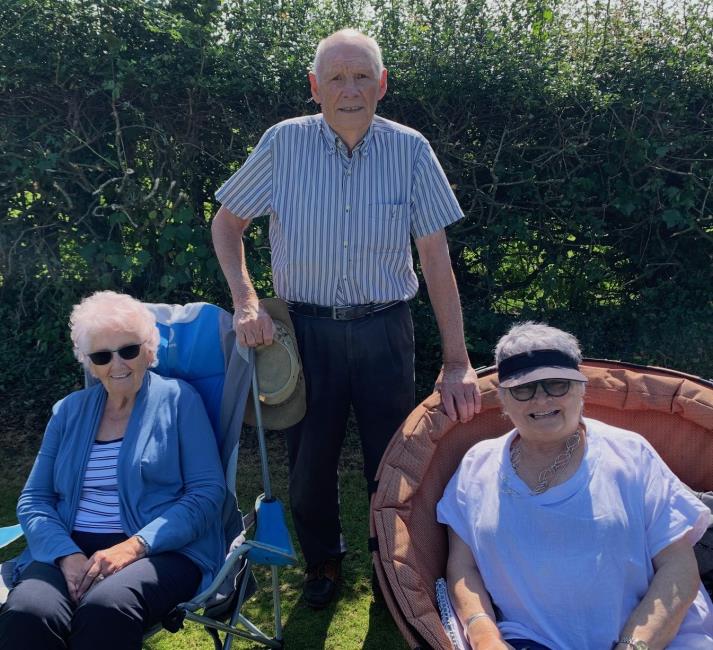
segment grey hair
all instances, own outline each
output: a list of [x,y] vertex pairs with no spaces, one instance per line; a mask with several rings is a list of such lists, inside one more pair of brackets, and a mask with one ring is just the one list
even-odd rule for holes
[[525,353],[540,349],[554,349],[565,353],[580,363],[582,359],[582,352],[577,338],[572,334],[546,324],[532,321],[527,321],[513,325],[507,333],[500,338],[495,348],[495,361],[497,366],[504,359],[520,353]]
[[150,357],[152,368],[158,364],[157,355],[159,336],[155,316],[143,303],[128,295],[107,290],[95,292],[73,307],[70,317],[70,334],[74,347],[74,354],[78,361],[88,368],[89,364],[88,352],[91,339],[107,332],[130,332],[135,334],[145,345]]
[[322,61],[325,50],[335,43],[341,41],[357,41],[364,45],[371,59],[374,64],[377,75],[381,75],[384,68],[381,50],[375,39],[355,29],[347,28],[333,33],[320,41],[317,47],[313,61],[311,71],[319,80]]

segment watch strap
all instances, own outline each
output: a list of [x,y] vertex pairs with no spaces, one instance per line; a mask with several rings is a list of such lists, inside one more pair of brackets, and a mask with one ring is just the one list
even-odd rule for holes
[[617,644],[618,645],[625,645],[634,650],[649,650],[649,645],[645,641],[629,636],[622,636],[615,644],[615,648]]

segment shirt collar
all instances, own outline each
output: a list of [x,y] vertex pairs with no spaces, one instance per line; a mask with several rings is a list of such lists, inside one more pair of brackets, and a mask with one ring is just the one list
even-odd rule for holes
[[[332,154],[336,153],[339,147],[347,156],[347,148],[341,139],[331,128],[322,115],[321,120],[320,129],[322,140],[329,153]],[[371,142],[373,138],[373,120],[366,133],[362,139],[353,150],[353,154],[358,152],[362,156],[367,156]]]

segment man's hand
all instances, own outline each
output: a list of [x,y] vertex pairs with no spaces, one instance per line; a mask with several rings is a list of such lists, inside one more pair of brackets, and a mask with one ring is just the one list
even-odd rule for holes
[[135,537],[131,537],[125,541],[111,547],[96,552],[84,562],[82,569],[82,576],[77,588],[77,600],[81,599],[90,588],[105,578],[117,572],[126,566],[145,556],[145,549],[142,543]]
[[443,405],[447,416],[454,422],[458,420],[464,423],[470,421],[476,413],[480,412],[481,404],[481,398],[478,383],[477,374],[470,364],[450,363],[444,363],[435,384],[435,390],[440,392]]
[[480,397],[476,373],[469,363],[464,335],[463,320],[457,287],[451,264],[446,236],[444,230],[440,230],[415,240],[423,273],[441,337],[443,359],[450,360],[445,363],[436,381],[435,388],[441,395],[446,414],[453,421],[469,422],[480,409]]
[[256,347],[262,345],[270,345],[273,341],[275,328],[271,317],[262,307],[256,297],[237,308],[234,315],[234,327],[238,344],[245,347]]
[[220,207],[211,225],[212,240],[221,269],[228,283],[235,308],[233,323],[238,345],[245,347],[254,347],[271,344],[274,336],[274,327],[271,317],[261,308],[246,265],[243,235],[251,222],[232,213],[224,206]]
[[88,558],[82,553],[75,553],[63,557],[59,559],[58,564],[66,582],[71,600],[76,603],[79,599],[78,592],[78,588],[84,576],[85,570],[84,568]]

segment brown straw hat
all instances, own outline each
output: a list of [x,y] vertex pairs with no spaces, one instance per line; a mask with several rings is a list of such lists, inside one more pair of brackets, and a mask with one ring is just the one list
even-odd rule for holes
[[[271,317],[275,326],[275,334],[272,345],[266,346],[258,346],[255,350],[256,371],[260,393],[259,398],[261,404],[262,422],[265,428],[273,430],[282,430],[294,425],[304,417],[306,410],[306,390],[295,332],[286,303],[278,298],[261,299],[260,304]],[[250,425],[256,425],[256,420],[252,388],[245,409],[244,422]]]

